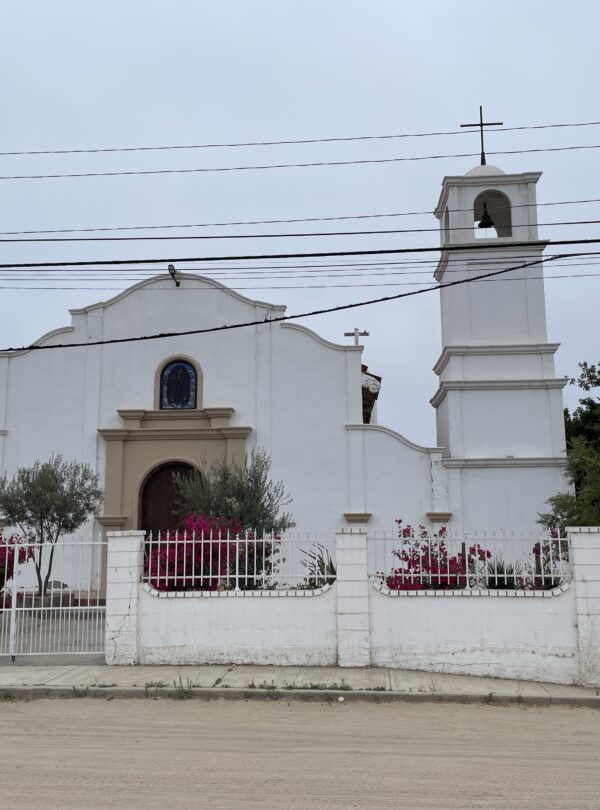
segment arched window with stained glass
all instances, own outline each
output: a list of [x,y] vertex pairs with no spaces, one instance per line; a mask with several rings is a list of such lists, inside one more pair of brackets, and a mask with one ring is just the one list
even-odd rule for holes
[[176,359],[167,363],[162,370],[160,378],[160,409],[195,409],[197,405],[197,375],[196,370],[190,362],[182,359]]

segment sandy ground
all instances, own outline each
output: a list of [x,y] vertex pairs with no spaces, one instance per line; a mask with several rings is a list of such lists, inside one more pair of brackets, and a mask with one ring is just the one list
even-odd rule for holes
[[265,702],[131,699],[127,700],[54,699],[25,702],[1,701],[0,807],[67,809],[109,808],[214,808],[218,810],[265,808],[504,808],[558,808],[568,810],[600,808],[600,712],[593,709],[557,707],[533,708],[449,704],[286,703],[284,699]]

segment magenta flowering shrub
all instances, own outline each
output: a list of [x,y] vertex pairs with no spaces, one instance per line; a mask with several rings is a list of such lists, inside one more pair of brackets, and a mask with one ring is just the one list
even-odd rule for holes
[[144,579],[156,589],[162,591],[215,590],[233,589],[237,586],[242,589],[262,587],[261,580],[271,572],[273,554],[277,552],[275,545],[278,537],[274,535],[273,542],[255,539],[253,533],[245,532],[240,522],[219,516],[191,514],[183,522],[182,532],[173,530],[162,532],[158,541],[150,543],[145,558]]
[[403,525],[403,520],[397,519],[398,535],[402,542],[401,546],[392,552],[398,562],[389,574],[380,571],[377,576],[380,582],[392,590],[411,591],[476,587],[508,589],[544,590],[554,588],[563,581],[568,561],[568,542],[560,538],[557,531],[553,529],[547,541],[536,542],[526,558],[505,562],[500,555],[492,556],[491,550],[477,543],[468,546],[463,542],[460,551],[452,555],[447,546],[447,528],[443,526],[433,534],[423,525]]
[[14,572],[15,560],[20,566],[33,558],[33,552],[31,548],[23,544],[22,538],[17,535],[12,535],[5,538],[0,528],[0,591],[2,591],[7,580],[12,579]]
[[530,575],[531,583],[530,587],[540,590],[551,589],[558,586],[561,582],[564,566],[568,561],[568,544],[558,536],[557,530],[552,529],[550,538],[544,543],[537,542],[532,549],[534,561],[533,569]]
[[485,570],[492,552],[477,544],[453,555],[449,553],[445,540],[448,531],[444,525],[432,535],[425,526],[419,525],[415,528],[410,525],[403,525],[402,519],[397,519],[399,536],[403,545],[392,553],[400,562],[388,576],[380,574],[380,579],[392,590],[420,590],[464,588],[468,586],[470,578],[480,576]]

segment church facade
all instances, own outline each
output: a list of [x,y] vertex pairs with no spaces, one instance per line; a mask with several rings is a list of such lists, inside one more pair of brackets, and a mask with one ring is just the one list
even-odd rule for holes
[[366,524],[369,529],[390,531],[397,516],[435,526],[443,523],[458,532],[488,529],[532,531],[548,497],[565,488],[563,473],[565,457],[562,392],[566,380],[555,377],[553,356],[559,345],[547,342],[542,261],[544,243],[538,239],[535,188],[539,173],[507,174],[491,166],[480,166],[463,176],[445,177],[436,213],[440,223],[442,251],[435,279],[444,283],[515,268],[496,277],[441,289],[442,348],[434,370],[440,381],[430,404],[437,410],[437,447],[423,447],[375,421],[375,402],[381,381],[362,363],[362,346],[334,344],[294,321],[268,323],[286,308],[249,299],[209,278],[181,273],[177,288],[170,275],[159,275],[131,287],[111,300],[71,311],[72,324],[41,337],[38,345],[84,344],[159,333],[204,329],[255,320],[258,326],[133,342],[2,353],[0,357],[0,467],[9,474],[59,451],[66,459],[86,461],[99,473],[105,493],[104,510],[94,530],[170,528],[173,499],[172,474],[226,460],[240,464],[252,447],[264,448],[272,458],[272,478],[282,481],[294,500],[290,507],[299,531],[329,532],[345,525]]

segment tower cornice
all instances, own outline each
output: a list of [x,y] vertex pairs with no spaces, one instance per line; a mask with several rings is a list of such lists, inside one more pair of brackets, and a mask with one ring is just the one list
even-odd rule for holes
[[518,343],[520,344],[458,345],[445,347],[433,368],[434,373],[439,375],[445,368],[452,356],[486,356],[555,354],[559,347],[560,343]]
[[508,379],[486,380],[454,380],[441,382],[435,394],[430,400],[431,405],[436,408],[442,403],[449,391],[460,391],[475,390],[479,391],[510,390],[561,389],[565,387],[568,382],[568,378],[540,378],[538,379],[520,379],[512,380]]
[[537,252],[541,254],[551,240],[516,240],[512,237],[506,237],[483,243],[474,241],[462,244],[448,245],[442,248],[437,268],[434,273],[435,281],[441,281],[448,259],[448,255],[466,252],[483,254],[488,253],[490,258],[486,258],[482,255],[474,255],[471,260],[466,260],[465,264],[473,264],[487,261],[494,262],[501,260],[523,264],[523,260],[517,260],[508,256],[503,256],[500,251],[496,254],[494,248],[513,248],[531,249],[532,253]]

